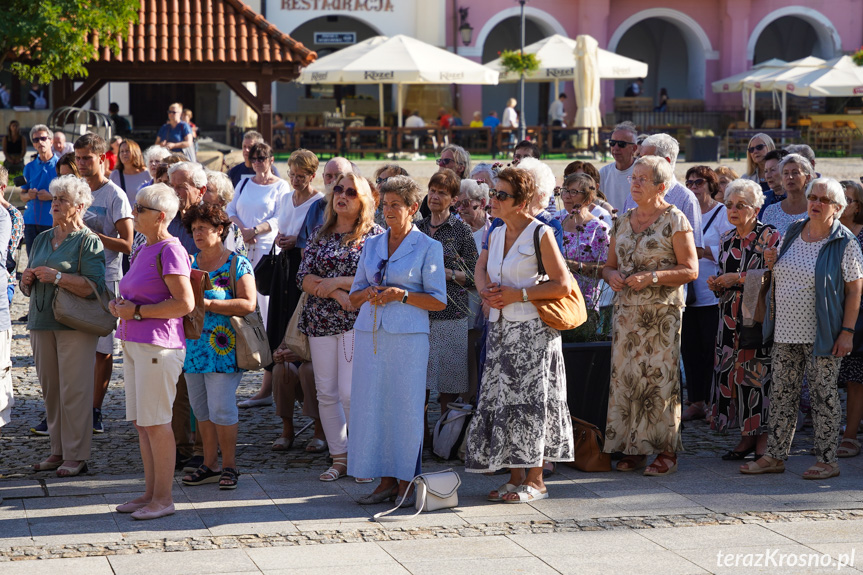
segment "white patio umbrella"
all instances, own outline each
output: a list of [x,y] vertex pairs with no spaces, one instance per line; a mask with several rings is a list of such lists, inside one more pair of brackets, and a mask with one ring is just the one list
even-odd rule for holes
[[712,82],[711,86],[714,93],[743,92],[743,82],[753,79],[760,71],[767,69],[773,69],[787,67],[788,62],[784,60],[774,58],[756,65],[751,69],[720,80]]
[[303,70],[298,81],[302,83],[337,84],[379,84],[381,97],[383,84],[397,84],[398,102],[398,125],[402,126],[403,86],[409,84],[497,84],[499,74],[475,62],[405,35],[397,35],[390,38],[382,36],[372,38],[352,47],[322,58]]
[[[790,79],[803,75],[820,68],[824,68],[827,64],[825,60],[812,56],[788,62],[786,66],[774,69],[765,69],[742,83],[745,89],[749,90],[751,120],[750,125],[754,126],[755,92],[760,91],[774,91],[774,108],[777,102],[776,93],[781,86]],[[782,129],[786,128],[786,96],[784,92],[779,104],[782,118]]]
[[787,93],[803,97],[854,97],[863,95],[863,68],[854,63],[850,56],[844,55],[827,61],[823,67],[808,71],[787,79],[783,83],[778,83],[774,86],[782,95],[781,104],[783,129],[785,129]]
[[577,111],[574,122],[576,126],[589,128],[594,134],[602,124],[601,114],[599,109],[600,95],[600,79],[598,61],[598,43],[593,37],[586,35],[579,35],[576,40],[576,46],[574,51],[575,75],[574,89],[577,106]]
[[[524,77],[526,82],[555,82],[555,96],[559,93],[558,83],[560,80],[569,81],[576,79],[575,65],[577,40],[555,34],[525,47],[525,53],[535,54],[540,61],[540,70]],[[622,79],[646,77],[648,72],[648,65],[644,63],[597,47],[597,69],[600,79]],[[519,82],[519,75],[505,72],[499,58],[487,63],[486,66],[500,73],[500,83]]]

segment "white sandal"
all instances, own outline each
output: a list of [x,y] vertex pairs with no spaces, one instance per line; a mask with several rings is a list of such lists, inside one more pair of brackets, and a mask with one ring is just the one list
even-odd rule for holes
[[540,491],[529,485],[523,485],[511,492],[516,494],[518,498],[516,499],[503,499],[503,503],[510,503],[514,504],[525,503],[529,503],[548,498],[548,491]]
[[[841,438],[839,446],[837,450],[837,456],[841,458],[845,458],[857,456],[861,450],[861,444],[858,440],[850,438]],[[852,448],[842,446],[843,443],[848,443],[855,447]]]
[[[319,476],[319,480],[325,482],[331,482],[336,481],[347,474],[347,457],[333,457],[333,465],[329,469]],[[343,473],[334,467],[336,465],[341,465],[345,467],[345,471]]]
[[515,492],[519,486],[509,483],[505,483],[496,489],[497,494],[496,498],[491,496],[491,494],[487,497],[488,501],[495,502],[499,502],[504,501],[503,496],[508,493]]

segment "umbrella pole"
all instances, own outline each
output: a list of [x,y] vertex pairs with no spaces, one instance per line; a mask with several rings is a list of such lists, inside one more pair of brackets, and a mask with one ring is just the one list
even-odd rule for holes
[[[786,128],[787,112],[786,113],[787,107],[787,91],[783,90],[782,94],[781,111],[781,115],[782,121],[781,125],[783,130],[787,129]],[[783,137],[783,144],[785,143]]]
[[384,114],[384,88],[382,82],[379,85],[379,105],[380,123],[380,127],[385,127]]
[[403,115],[402,111],[403,107],[403,84],[399,83],[397,86],[398,122],[398,127],[402,127],[403,123]]
[[753,88],[750,92],[750,125],[753,129],[755,126],[755,91]]

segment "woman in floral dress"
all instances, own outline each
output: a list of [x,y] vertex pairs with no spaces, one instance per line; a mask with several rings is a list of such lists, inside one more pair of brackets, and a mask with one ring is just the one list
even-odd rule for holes
[[683,285],[697,277],[698,267],[692,228],[684,214],[663,199],[673,177],[671,166],[664,158],[649,156],[637,160],[630,180],[632,198],[638,206],[616,220],[612,232],[608,261],[603,270],[603,278],[615,292],[612,349],[612,366],[604,452],[624,452],[617,466],[617,471],[631,471],[645,466],[648,454],[657,454],[652,464],[645,469],[644,475],[667,475],[677,470],[676,453],[682,449],[680,430],[681,413],[680,392],[680,336],[684,296]]
[[723,236],[717,261],[722,274],[708,278],[708,286],[720,297],[720,320],[716,337],[716,361],[708,411],[712,429],[723,432],[736,427],[740,428],[742,436],[737,446],[721,457],[726,460],[740,460],[755,450],[757,457],[765,452],[768,437],[767,433],[768,397],[772,376],[770,346],[757,349],[741,349],[739,343],[744,281],[748,271],[765,269],[764,249],[778,246],[781,234],[772,226],[758,221],[757,216],[765,198],[759,185],[740,178],[729,184],[724,195],[729,221],[736,226]]
[[584,297],[587,309],[597,310],[599,302],[601,270],[608,256],[608,231],[611,223],[590,213],[590,207],[596,199],[596,183],[592,177],[583,173],[569,175],[565,180],[561,195],[566,211],[556,216],[563,226],[563,255],[570,270],[574,275]]

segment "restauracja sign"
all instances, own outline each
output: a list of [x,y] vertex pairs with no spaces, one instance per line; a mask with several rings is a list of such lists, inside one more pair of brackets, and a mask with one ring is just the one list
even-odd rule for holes
[[340,11],[393,12],[394,8],[391,0],[281,0],[281,10]]

